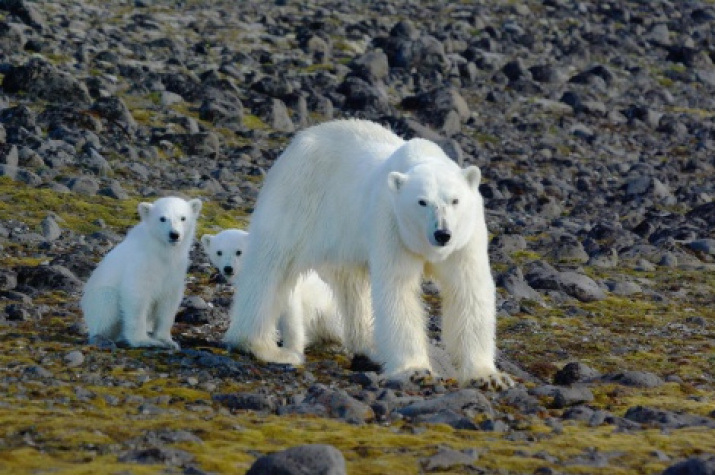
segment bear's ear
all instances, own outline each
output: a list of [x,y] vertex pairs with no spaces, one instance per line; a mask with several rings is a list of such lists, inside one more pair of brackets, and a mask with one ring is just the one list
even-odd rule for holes
[[397,172],[391,172],[388,176],[388,185],[390,189],[394,192],[399,192],[402,187],[406,182],[408,180],[408,176],[405,174]]
[[202,208],[202,203],[200,199],[196,198],[189,201],[192,210],[195,215],[198,215]]
[[209,234],[206,234],[201,236],[200,240],[203,246],[207,253],[209,250],[211,241],[214,236]]
[[141,220],[144,221],[148,219],[150,213],[153,206],[153,204],[145,202],[143,202],[138,205],[138,210]]
[[462,170],[463,175],[466,180],[471,188],[477,190],[479,186],[481,178],[481,173],[480,169],[476,166],[470,166]]

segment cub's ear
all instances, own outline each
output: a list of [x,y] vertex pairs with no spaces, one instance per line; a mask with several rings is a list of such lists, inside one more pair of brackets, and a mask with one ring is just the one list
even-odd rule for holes
[[198,215],[202,208],[202,202],[200,199],[196,198],[189,201],[192,210],[195,215]]
[[215,235],[205,234],[201,236],[200,240],[202,245],[207,253],[208,253],[210,247],[211,241]]
[[388,185],[391,190],[396,193],[399,192],[408,179],[408,176],[405,174],[397,172],[390,172],[388,176]]
[[148,219],[150,213],[153,206],[153,204],[145,202],[143,202],[138,205],[138,212],[142,221],[144,221]]
[[480,169],[476,166],[470,166],[462,170],[463,175],[466,180],[471,188],[478,190],[481,178],[481,173]]

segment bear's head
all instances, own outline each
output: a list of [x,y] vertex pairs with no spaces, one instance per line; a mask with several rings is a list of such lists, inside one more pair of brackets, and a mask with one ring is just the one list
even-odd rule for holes
[[172,246],[176,246],[193,239],[195,225],[202,207],[202,202],[198,199],[193,199],[189,201],[176,197],[165,197],[157,200],[153,203],[139,203],[138,209],[141,220],[146,226],[152,236],[161,242]]
[[391,191],[393,209],[398,225],[400,237],[404,245],[413,252],[422,256],[430,262],[438,262],[448,257],[452,252],[465,246],[473,236],[478,222],[483,221],[483,208],[482,199],[478,189],[482,173],[477,166],[470,166],[461,170],[453,161],[425,161],[409,169],[406,173],[392,172],[388,174],[388,186]]
[[245,251],[248,239],[248,233],[244,231],[236,229],[229,229],[220,232],[216,235],[205,234],[201,238],[202,245],[212,265],[218,269],[229,281],[233,280],[239,271],[242,257]]

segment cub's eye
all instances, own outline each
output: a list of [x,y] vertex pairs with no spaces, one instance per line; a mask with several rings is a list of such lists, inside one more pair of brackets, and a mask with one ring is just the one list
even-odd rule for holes
[[420,200],[419,199],[418,204],[423,207],[427,206],[427,202],[424,200]]
[[239,256],[243,253],[242,252],[241,250],[237,250],[236,253],[237,256]]
[[163,217],[163,215],[160,219],[161,222],[166,222],[166,217]]
[[459,200],[457,199],[453,199],[452,201],[452,205],[457,205],[459,202]]
[[183,223],[186,219],[186,217],[182,216],[181,219],[181,220]]
[[218,250],[220,251],[218,251],[215,253],[219,256],[222,256],[222,251]]

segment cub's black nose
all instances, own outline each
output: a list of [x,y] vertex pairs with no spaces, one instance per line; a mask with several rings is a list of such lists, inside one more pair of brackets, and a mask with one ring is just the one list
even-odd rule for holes
[[169,233],[169,237],[171,241],[178,241],[180,237],[180,235],[179,233],[175,231],[172,231]]
[[225,266],[223,269],[224,273],[227,275],[231,275],[233,274],[233,270],[232,266]]
[[439,229],[434,232],[434,237],[437,243],[441,245],[442,246],[446,245],[450,240],[451,236],[451,232],[448,230],[443,230]]

